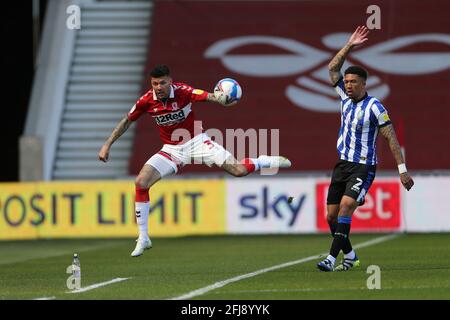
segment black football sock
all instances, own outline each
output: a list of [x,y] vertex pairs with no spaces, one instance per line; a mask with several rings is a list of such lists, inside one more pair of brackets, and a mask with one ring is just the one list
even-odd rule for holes
[[330,250],[330,255],[336,258],[339,254],[340,250],[346,250],[350,244],[348,238],[350,230],[351,218],[352,217],[339,217],[338,220],[338,224],[334,235],[334,239]]
[[330,224],[331,223],[327,223],[329,224],[329,228],[332,236],[334,237],[336,231],[337,225],[336,223]]
[[345,242],[344,241],[344,246],[342,248],[343,253],[346,254],[350,253],[353,249],[349,238],[349,235],[348,235]]

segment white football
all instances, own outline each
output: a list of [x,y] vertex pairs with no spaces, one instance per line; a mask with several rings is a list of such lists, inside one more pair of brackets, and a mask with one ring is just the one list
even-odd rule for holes
[[226,95],[227,99],[227,104],[240,100],[242,96],[242,89],[238,82],[236,80],[229,78],[224,78],[217,83],[214,89],[215,94],[216,93],[218,92],[222,92]]

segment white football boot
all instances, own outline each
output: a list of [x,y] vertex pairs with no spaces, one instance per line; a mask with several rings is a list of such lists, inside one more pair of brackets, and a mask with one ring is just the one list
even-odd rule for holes
[[271,156],[263,155],[258,157],[258,161],[259,160],[264,164],[268,164],[271,166],[268,168],[287,168],[291,167],[291,161],[285,157],[281,156]]
[[131,254],[132,257],[137,257],[143,254],[144,250],[152,248],[152,243],[150,239],[149,238],[143,239],[138,238],[136,241],[137,242],[136,246],[134,250]]

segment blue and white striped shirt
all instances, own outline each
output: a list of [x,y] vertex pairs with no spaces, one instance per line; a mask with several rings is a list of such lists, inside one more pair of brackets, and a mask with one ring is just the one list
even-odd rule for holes
[[379,128],[391,123],[387,111],[377,98],[367,95],[361,100],[355,103],[346,95],[343,78],[341,77],[335,87],[338,94],[341,100],[341,124],[337,143],[337,147],[340,159],[352,162],[370,165],[377,165],[376,148],[376,140]]

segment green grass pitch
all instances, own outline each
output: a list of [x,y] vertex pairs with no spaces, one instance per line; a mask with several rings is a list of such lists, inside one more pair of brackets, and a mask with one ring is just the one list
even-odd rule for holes
[[[0,241],[0,299],[32,299],[46,297],[58,299],[171,299],[215,283],[274,266],[328,252],[331,236],[321,235],[221,236],[207,236],[153,239],[153,248],[140,257],[131,259],[130,253],[134,247],[134,239],[97,239],[18,241]],[[266,272],[230,283],[191,298],[201,300],[235,300],[262,299],[267,300],[290,299],[450,299],[450,234],[411,234],[399,236],[384,242],[358,249],[357,253],[361,261],[361,267],[347,272],[321,273],[315,266],[320,258]],[[111,284],[81,293],[67,293],[66,280],[69,275],[65,272],[75,251],[80,255],[83,288],[117,278],[129,278],[125,281]],[[368,265],[378,265],[381,270],[381,290],[368,290],[366,283],[370,274],[366,273]],[[383,236],[379,234],[354,234],[351,239],[354,245]]]

